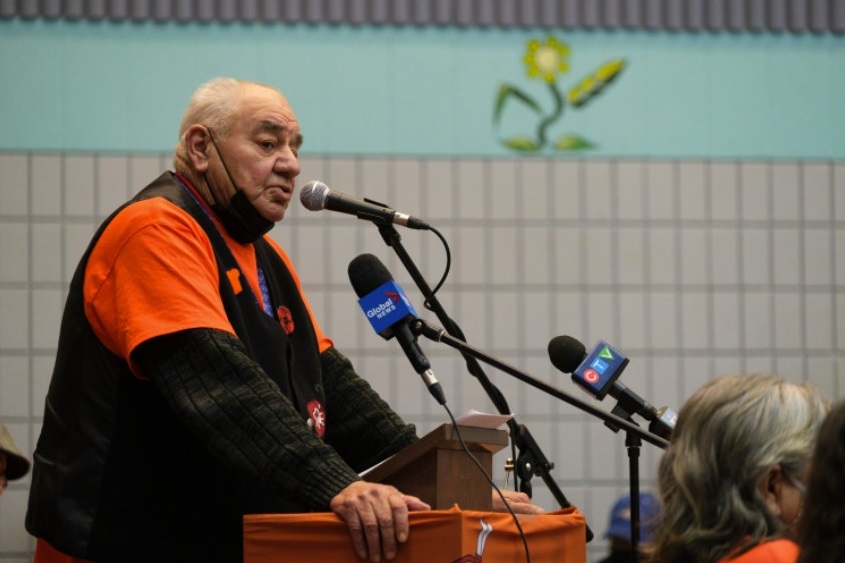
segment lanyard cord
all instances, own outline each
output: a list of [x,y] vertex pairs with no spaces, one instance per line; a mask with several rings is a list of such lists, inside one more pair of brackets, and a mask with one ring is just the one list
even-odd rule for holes
[[[258,253],[255,252],[259,286],[263,303],[262,308],[265,313],[269,316],[273,317],[273,308],[269,290],[264,272],[258,259]],[[205,207],[197,198],[192,189],[189,188],[178,174],[176,176],[182,186],[190,195],[202,210],[220,235],[234,263],[238,263],[222,234]],[[252,295],[257,305],[261,305],[256,297]]]

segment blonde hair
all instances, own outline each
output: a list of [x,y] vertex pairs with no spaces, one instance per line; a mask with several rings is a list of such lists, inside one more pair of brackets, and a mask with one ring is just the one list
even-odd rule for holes
[[801,471],[811,456],[817,431],[826,413],[827,407],[812,384],[796,384],[772,375],[755,374],[726,376],[711,381],[693,394],[682,407],[668,447],[659,464],[658,481],[663,505],[660,519],[650,551],[652,563],[683,561],[690,563],[714,563],[736,550],[750,547],[764,538],[782,535],[786,527],[767,509],[759,489],[760,481],[772,467],[779,464],[787,475],[795,475]]

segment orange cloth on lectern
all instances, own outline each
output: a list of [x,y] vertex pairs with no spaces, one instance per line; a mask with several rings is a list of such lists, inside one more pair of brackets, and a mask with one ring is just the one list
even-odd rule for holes
[[[408,541],[400,546],[394,563],[522,563],[526,561],[525,548],[512,516],[508,513],[462,510],[456,505],[453,509],[413,512],[409,513],[410,533]],[[312,563],[316,561],[336,563],[361,563],[353,549],[346,524],[332,513],[248,515],[244,517],[244,563],[263,563],[276,560],[288,563]],[[532,563],[584,563],[586,559],[586,524],[582,514],[574,507],[540,515],[517,515],[527,541]]]

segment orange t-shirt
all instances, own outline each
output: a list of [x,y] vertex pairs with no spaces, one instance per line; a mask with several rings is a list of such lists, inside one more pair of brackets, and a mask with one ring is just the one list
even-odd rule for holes
[[762,542],[743,554],[734,558],[725,558],[719,563],[795,563],[799,555],[799,549],[798,545],[787,539],[779,539],[770,541]]
[[[86,269],[83,289],[86,315],[96,335],[110,351],[127,360],[138,345],[152,338],[188,329],[207,328],[234,333],[219,295],[218,269],[211,244],[202,228],[188,213],[162,198],[153,198],[130,205],[115,217],[106,229],[91,254]],[[256,257],[253,246],[240,244],[231,239],[221,227],[221,232],[257,300],[261,303]],[[321,353],[333,343],[322,332],[303,294],[303,299],[311,317]],[[270,237],[265,237],[287,266],[301,293],[301,286],[297,273],[285,252]],[[236,293],[242,285],[238,273],[227,275]]]

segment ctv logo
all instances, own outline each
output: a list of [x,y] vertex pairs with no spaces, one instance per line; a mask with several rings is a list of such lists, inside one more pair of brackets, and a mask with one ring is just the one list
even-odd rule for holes
[[592,361],[589,367],[601,374],[605,372],[609,366],[609,364],[601,359],[597,358]]
[[599,382],[601,377],[599,373],[593,369],[587,369],[584,373],[583,377],[586,382],[590,384],[595,384]]
[[[603,375],[610,366],[609,362],[611,362],[615,359],[611,351],[608,346],[604,346],[598,353],[596,358],[590,363],[590,368],[599,374]],[[585,373],[585,379],[590,380],[587,373]]]

